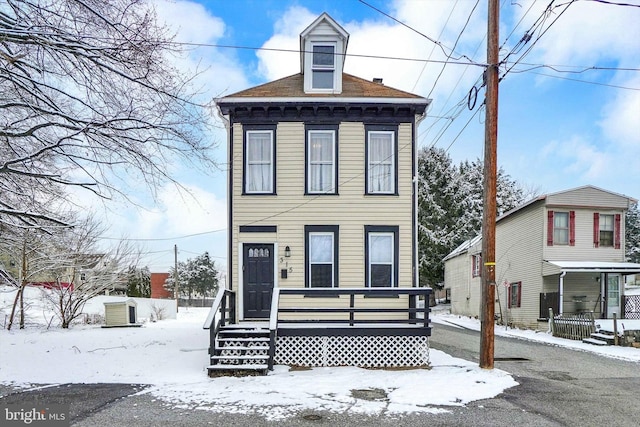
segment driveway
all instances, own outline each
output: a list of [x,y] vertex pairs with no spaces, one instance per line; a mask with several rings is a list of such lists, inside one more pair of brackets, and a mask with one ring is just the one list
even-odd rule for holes
[[[364,415],[335,413],[306,410],[289,419],[270,422],[255,414],[216,414],[209,411],[176,408],[143,393],[144,386],[132,384],[70,384],[36,389],[20,392],[8,389],[0,389],[3,396],[0,403],[11,403],[23,401],[39,401],[51,403],[71,403],[71,425],[86,427],[110,425],[140,427],[165,425],[180,426],[346,426],[478,426],[599,426],[604,425],[637,426],[640,418],[637,393],[640,388],[640,364],[602,357],[590,353],[511,338],[495,337],[495,367],[512,373],[520,385],[507,390],[496,398],[473,402],[465,407],[442,407],[446,412],[439,414],[410,414],[402,416],[371,417]],[[431,346],[457,357],[477,362],[479,349],[479,332],[436,324],[433,328]]]

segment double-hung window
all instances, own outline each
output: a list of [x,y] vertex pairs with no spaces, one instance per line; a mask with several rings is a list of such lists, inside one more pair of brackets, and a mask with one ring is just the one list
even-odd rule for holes
[[365,251],[366,285],[369,287],[393,287],[398,286],[398,262],[399,258],[398,231],[398,226],[365,226]]
[[366,194],[397,194],[397,146],[396,142],[397,128],[385,126],[366,126]]
[[313,287],[329,288],[338,286],[338,226],[305,226],[305,252],[306,266],[305,283],[306,287]]
[[311,70],[312,74],[312,88],[322,90],[330,90],[334,89],[336,60],[335,59],[335,52],[336,48],[335,44],[327,43],[325,44],[314,44],[312,47],[312,66]]
[[549,210],[547,212],[547,246],[560,245],[564,245],[575,246],[575,228],[576,219],[574,210],[566,212]]
[[622,233],[621,229],[622,225],[622,214],[601,214],[596,211],[593,215],[594,219],[593,226],[593,231],[594,247],[607,247],[617,249],[623,248],[622,241]]
[[508,292],[509,290],[508,301],[508,308],[514,308],[521,307],[522,282],[513,282],[509,284]]
[[599,219],[599,242],[600,246],[605,247],[614,247],[614,215],[604,214],[600,214]]
[[307,138],[306,142],[307,148],[306,192],[309,194],[337,194],[337,140],[336,136],[337,132],[337,128],[323,128],[307,127]]
[[476,255],[472,255],[472,277],[477,277],[481,276],[482,272],[482,258],[481,254],[474,254]]
[[560,245],[567,245],[569,242],[569,216],[568,212],[554,212],[553,234],[553,243]]
[[245,131],[245,145],[244,149],[245,157],[244,194],[275,194],[275,152],[274,129],[256,129]]

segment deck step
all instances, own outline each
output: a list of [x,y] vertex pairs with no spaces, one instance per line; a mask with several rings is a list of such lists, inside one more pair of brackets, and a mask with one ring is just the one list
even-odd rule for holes
[[236,330],[222,330],[219,332],[219,336],[224,337],[247,337],[245,338],[254,337],[269,337],[269,330],[242,330],[238,329]]
[[210,365],[206,368],[210,371],[220,370],[221,371],[247,370],[267,370],[269,365],[263,364],[253,364],[231,365],[221,365],[215,364],[217,365]]
[[217,332],[215,352],[210,358],[211,364],[208,368],[209,375],[234,375],[246,373],[252,371],[265,375],[268,367],[270,344],[270,330],[263,326],[234,324],[225,326]]
[[226,338],[218,338],[218,341],[223,342],[233,341],[234,342],[258,343],[267,343],[271,340],[270,339],[266,337],[247,337],[249,338],[241,337],[228,337]]
[[582,342],[595,345],[606,346],[610,344],[607,341],[593,338],[584,338],[582,341]]
[[211,360],[233,360],[237,361],[246,360],[268,360],[269,356],[266,354],[261,355],[260,353],[255,355],[225,355],[211,356]]
[[225,351],[225,350],[230,351],[246,351],[250,350],[255,351],[266,351],[270,350],[268,345],[264,346],[243,346],[225,345],[227,346],[222,346],[218,348],[218,350]]

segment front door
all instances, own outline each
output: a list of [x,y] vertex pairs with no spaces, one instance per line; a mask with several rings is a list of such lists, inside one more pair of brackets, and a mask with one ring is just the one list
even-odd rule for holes
[[620,275],[607,275],[607,318],[613,318],[614,312],[619,319],[620,317]]
[[243,244],[243,303],[244,319],[263,318],[268,318],[270,314],[272,292],[274,285],[274,244]]

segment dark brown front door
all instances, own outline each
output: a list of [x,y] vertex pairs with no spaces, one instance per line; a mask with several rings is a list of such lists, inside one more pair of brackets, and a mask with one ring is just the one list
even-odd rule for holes
[[273,267],[274,261],[274,244],[244,244],[243,257],[243,296],[244,318],[268,318],[270,314],[271,299],[274,282],[274,271]]

